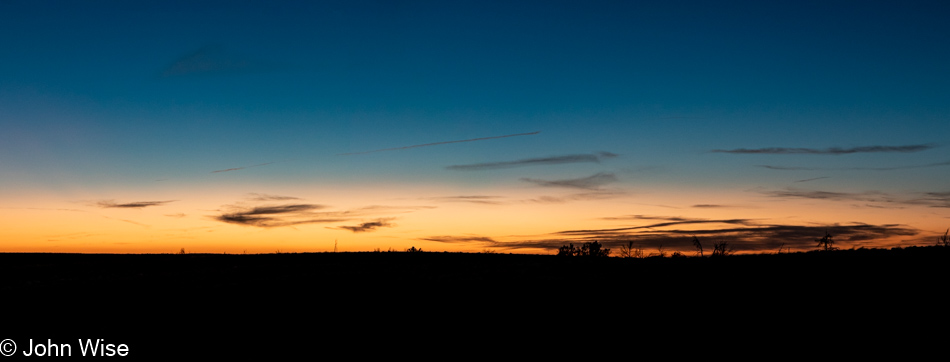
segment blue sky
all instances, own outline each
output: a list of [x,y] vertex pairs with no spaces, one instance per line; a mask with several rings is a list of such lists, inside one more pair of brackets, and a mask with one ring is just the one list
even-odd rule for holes
[[[654,1],[457,1],[221,2],[1,1],[0,9],[0,166],[4,170],[0,185],[9,211],[35,207],[67,209],[91,200],[153,201],[198,189],[232,190],[233,194],[190,209],[166,212],[188,215],[196,224],[254,230],[246,225],[223,224],[214,216],[246,194],[287,195],[319,204],[322,195],[364,195],[388,189],[373,206],[410,198],[432,208],[444,208],[426,190],[442,190],[444,197],[517,195],[531,201],[601,173],[599,188],[615,192],[583,207],[598,210],[628,209],[627,215],[659,215],[662,209],[636,209],[646,202],[668,199],[680,209],[660,215],[667,218],[781,217],[809,219],[799,223],[822,225],[853,222],[895,225],[915,230],[911,242],[920,242],[947,225],[946,182],[950,159],[944,139],[950,128],[950,73],[947,40],[950,6],[943,2],[846,1]],[[799,207],[781,204],[789,199],[822,202],[854,212],[853,216],[808,218]],[[546,159],[568,155],[588,157],[573,163],[528,162],[500,169],[465,171],[450,166]],[[736,204],[730,215],[690,214],[692,205]],[[534,134],[352,155],[340,154],[530,133]],[[900,206],[866,217],[868,202]],[[403,243],[422,243],[426,232],[419,231]],[[927,222],[912,225],[907,221],[925,213]],[[304,195],[307,187],[333,191]],[[678,199],[683,195],[701,195],[694,202]],[[172,202],[142,208],[172,207]],[[70,216],[46,215],[54,221]]]

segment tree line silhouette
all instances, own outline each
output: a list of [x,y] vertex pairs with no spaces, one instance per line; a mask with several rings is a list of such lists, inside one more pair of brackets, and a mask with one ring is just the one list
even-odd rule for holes
[[[610,249],[605,247],[599,241],[585,242],[579,247],[574,246],[573,243],[561,246],[558,250],[557,255],[562,256],[581,256],[604,257],[610,256]],[[642,258],[646,257],[642,249],[636,246],[633,241],[628,241],[626,245],[621,245],[618,256],[622,258]],[[834,236],[825,230],[825,236],[815,239],[818,249],[824,251],[832,251],[840,249],[835,246]],[[721,257],[729,255],[736,251],[731,249],[727,241],[723,240],[713,244],[713,248],[712,257]],[[700,239],[694,235],[691,241],[697,252],[697,256],[704,257],[705,249]],[[942,236],[937,238],[937,246],[943,246],[950,247],[950,228]],[[666,255],[663,250],[663,246],[658,246],[658,253],[651,253],[648,257],[665,257]],[[675,257],[685,257],[683,253],[677,251],[671,255]],[[780,254],[782,249],[780,246],[779,252]]]

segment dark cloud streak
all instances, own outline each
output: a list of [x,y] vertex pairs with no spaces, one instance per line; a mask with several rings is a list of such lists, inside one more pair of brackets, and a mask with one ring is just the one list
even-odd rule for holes
[[620,191],[599,190],[595,190],[590,192],[573,194],[564,196],[541,196],[536,198],[521,200],[522,203],[563,203],[571,201],[598,200],[615,198],[626,194]]
[[830,178],[826,176],[824,177],[819,177],[806,179],[794,181],[796,183],[807,182],[821,179],[825,179]]
[[254,165],[241,167],[225,169],[213,171],[209,172],[211,173],[217,173],[233,171],[262,166],[269,165],[274,163],[276,162],[270,162],[261,164]]
[[438,142],[423,144],[392,148],[381,149],[369,151],[336,154],[339,155],[358,155],[378,152],[402,150],[422,147],[426,147],[447,144],[469,142],[488,140],[512,137],[535,135],[540,133],[540,131],[534,131],[536,132],[523,133],[498,136],[476,138],[472,139],[449,141]]
[[117,203],[111,200],[104,200],[96,203],[96,206],[103,208],[141,208],[153,206],[159,206],[168,203],[173,202],[178,200],[156,201],[145,201],[125,203]]
[[378,228],[383,227],[391,227],[396,226],[391,223],[387,222],[392,219],[378,219],[377,221],[361,223],[360,225],[356,226],[341,226],[337,228],[351,231],[355,233],[374,231]]
[[750,225],[751,221],[748,219],[734,219],[716,220],[694,219],[686,219],[642,226],[638,226],[621,228],[604,229],[582,230],[572,230],[556,232],[555,234],[566,235],[598,234],[607,233],[612,233],[620,231],[624,231],[659,228],[668,226],[690,224],[722,223],[727,224]]
[[870,146],[847,148],[833,147],[821,149],[805,148],[787,148],[779,147],[752,149],[747,149],[743,148],[728,150],[718,149],[710,151],[716,153],[749,154],[808,154],[837,155],[859,153],[869,153],[892,152],[907,153],[924,151],[936,147],[936,145],[930,144],[921,144],[919,145],[891,146]]
[[235,224],[242,225],[262,227],[270,227],[289,226],[301,224],[345,221],[347,219],[336,218],[316,217],[319,216],[327,216],[312,213],[313,210],[325,208],[323,205],[305,204],[292,204],[288,205],[268,206],[262,206],[247,208],[240,208],[236,211],[222,214],[213,218],[218,221]]
[[[804,190],[792,188],[788,188],[784,190],[766,191],[760,192],[771,197],[782,198],[798,198],[822,200],[837,201],[846,201],[875,202],[896,205],[916,205],[939,208],[950,208],[950,192],[925,192],[922,197],[913,198],[901,197],[877,191],[870,191],[859,193],[853,193],[813,190]],[[883,206],[878,205],[866,204],[865,206],[881,208]]]
[[792,188],[788,188],[784,190],[768,191],[761,192],[764,194],[772,197],[783,198],[798,198],[841,201],[843,200],[854,201],[877,202],[897,202],[896,198],[881,192],[871,191],[860,193],[853,193],[813,190],[804,190]]
[[482,163],[474,164],[446,166],[446,169],[453,170],[471,171],[499,169],[541,165],[548,165],[574,163],[599,163],[604,159],[616,157],[619,155],[608,152],[599,152],[594,154],[578,154],[526,159],[511,161]]
[[300,198],[296,197],[285,196],[273,195],[254,193],[249,193],[250,198],[248,199],[255,201],[279,201],[296,200],[300,200]]
[[544,180],[528,178],[520,178],[521,181],[532,183],[544,187],[554,187],[573,188],[591,190],[598,190],[602,186],[617,181],[617,177],[611,173],[598,173],[588,177],[574,179],[556,180]]
[[627,215],[629,216],[613,217],[604,217],[599,219],[604,220],[657,220],[676,221],[699,220],[705,220],[703,219],[688,219],[680,217],[654,216],[638,215]]
[[433,241],[437,242],[446,243],[469,243],[474,242],[481,243],[496,244],[500,243],[494,240],[489,237],[473,236],[430,236],[432,237],[421,238],[421,240]]
[[884,167],[853,167],[831,168],[799,167],[792,167],[769,165],[757,165],[757,167],[770,169],[787,171],[792,170],[801,170],[812,171],[816,170],[825,171],[887,171],[911,169],[936,167],[945,166],[950,166],[950,161],[941,162],[921,165],[902,166]]

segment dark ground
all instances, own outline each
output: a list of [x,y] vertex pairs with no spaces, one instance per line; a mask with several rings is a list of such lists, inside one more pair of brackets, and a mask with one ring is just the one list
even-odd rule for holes
[[135,356],[164,357],[195,355],[218,357],[246,355],[267,356],[297,356],[317,348],[331,348],[355,343],[371,347],[351,351],[365,353],[412,351],[411,346],[450,346],[475,353],[503,345],[521,350],[576,351],[565,342],[589,339],[589,343],[642,344],[645,338],[690,346],[689,340],[746,343],[773,349],[795,342],[810,343],[815,339],[862,337],[893,341],[898,335],[925,339],[934,324],[945,330],[950,272],[950,248],[918,247],[887,250],[876,249],[747,256],[626,259],[499,254],[439,253],[340,253],[233,255],[0,254],[1,293],[8,315],[0,331],[22,346],[28,340],[74,341],[78,338],[104,338],[113,343],[128,343]]

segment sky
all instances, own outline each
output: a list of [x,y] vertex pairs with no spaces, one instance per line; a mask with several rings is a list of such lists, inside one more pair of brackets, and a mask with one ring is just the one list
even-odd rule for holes
[[950,3],[942,1],[245,1],[82,1],[0,0],[0,252],[159,253],[246,253],[405,250],[554,254],[559,246],[598,241],[616,251],[629,244],[648,254],[677,252],[695,256],[694,236],[709,253],[714,243],[726,242],[735,254],[816,250],[818,238],[831,233],[838,248],[933,245],[950,225],[950,43]]

